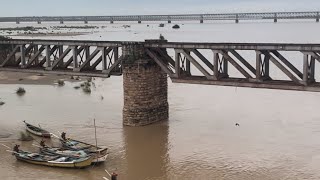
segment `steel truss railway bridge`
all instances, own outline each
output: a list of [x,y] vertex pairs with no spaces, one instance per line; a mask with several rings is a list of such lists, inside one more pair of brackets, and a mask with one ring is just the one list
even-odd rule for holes
[[[316,78],[319,74],[318,70],[320,59],[320,44],[244,43],[204,43],[182,42],[168,42],[164,40],[147,40],[143,42],[95,41],[44,40],[30,40],[11,39],[7,40],[0,40],[0,72],[5,71],[79,76],[108,77],[115,75],[123,75],[124,95],[123,124],[129,126],[142,126],[169,119],[169,112],[167,82],[169,76],[174,83],[204,84],[211,85],[243,87],[277,89],[320,92],[320,84]],[[282,72],[285,76],[281,79],[276,78],[276,70]],[[295,52],[296,56],[293,61],[286,55],[290,52]],[[237,75],[232,75],[231,68],[236,71]]]
[[[130,57],[143,51],[143,57],[139,59],[146,59],[155,63],[171,78],[173,82],[182,83],[205,84],[213,85],[247,87],[310,91],[320,91],[320,84],[316,80],[316,62],[320,62],[320,44],[283,44],[261,43],[202,43],[180,42],[170,42],[158,40],[147,40],[143,42],[97,41],[41,40],[29,40],[16,39],[12,40],[0,40],[0,47],[1,52],[0,63],[0,71],[12,71],[54,74],[75,75],[106,77],[122,74],[123,64],[127,64],[132,61]],[[297,63],[303,66],[301,67],[297,66],[284,55],[287,52],[298,52],[297,56],[301,57],[301,61]],[[273,70],[270,71],[270,62],[287,77],[281,80],[273,78]],[[229,65],[238,71],[239,77],[230,77],[228,69]],[[244,52],[250,52],[255,55],[248,59],[241,55]],[[203,49],[210,53],[210,59],[203,54]],[[196,70],[198,73],[193,73],[192,69]],[[168,51],[172,52],[172,56],[169,55]],[[139,46],[140,50],[136,50]]]
[[112,23],[119,21],[134,21],[140,23],[144,21],[153,21],[166,22],[170,23],[173,21],[199,21],[201,24],[205,21],[209,21],[230,20],[234,21],[238,23],[243,20],[272,20],[276,22],[281,19],[312,19],[319,23],[320,15],[320,11],[314,11],[312,12],[276,12],[254,13],[238,13],[216,14],[191,14],[169,15],[134,15],[112,16],[41,16],[19,17],[0,17],[0,22],[14,22],[18,24],[22,22],[36,22],[40,24],[43,22],[59,22],[62,24],[65,22],[70,22],[81,21],[87,23],[90,21],[106,21]]

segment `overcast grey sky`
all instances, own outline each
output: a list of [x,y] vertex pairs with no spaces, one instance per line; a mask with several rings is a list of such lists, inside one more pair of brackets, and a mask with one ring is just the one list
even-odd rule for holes
[[0,16],[36,16],[40,15],[45,16],[58,15],[111,15],[134,14],[163,14],[202,13],[240,12],[250,11],[250,12],[273,11],[320,11],[320,0],[113,0],[115,1],[107,0],[0,0],[1,4]]

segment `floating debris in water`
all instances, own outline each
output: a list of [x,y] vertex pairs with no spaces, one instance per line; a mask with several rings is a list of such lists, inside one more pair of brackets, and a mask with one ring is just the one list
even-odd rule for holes
[[75,86],[74,89],[80,89],[82,87],[79,86]]
[[57,83],[59,86],[64,86],[65,84],[66,83],[62,80],[58,80]]
[[24,95],[26,92],[26,90],[24,88],[20,87],[16,90],[16,94],[20,95]]
[[91,86],[90,82],[86,81],[87,82],[84,82],[79,86],[84,87],[91,87]]
[[160,34],[159,39],[162,40],[166,40],[162,34]]
[[92,93],[91,92],[91,88],[88,86],[86,86],[82,88],[83,92],[87,93],[88,94]]
[[174,29],[179,29],[181,27],[177,24],[172,27]]
[[87,82],[92,82],[93,78],[91,77],[87,79]]
[[0,106],[3,106],[5,103],[6,102],[0,101]]

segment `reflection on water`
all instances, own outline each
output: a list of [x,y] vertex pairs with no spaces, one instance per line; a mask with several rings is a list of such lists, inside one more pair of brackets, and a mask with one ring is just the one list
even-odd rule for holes
[[126,152],[127,169],[126,173],[127,179],[137,180],[142,179],[168,179],[166,174],[168,171],[169,156],[168,153],[168,125],[165,121],[164,123],[157,124],[146,128],[144,127],[132,128],[134,127],[125,127],[123,132],[125,141]]

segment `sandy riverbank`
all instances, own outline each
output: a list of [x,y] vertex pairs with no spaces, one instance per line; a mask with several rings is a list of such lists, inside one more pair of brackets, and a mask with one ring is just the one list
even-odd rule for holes
[[71,77],[69,76],[61,75],[45,74],[47,75],[41,74],[28,73],[12,72],[0,72],[0,84],[22,84],[49,85],[55,84],[57,80],[62,80],[74,82],[84,80],[86,80],[85,76],[84,78],[80,77],[79,80],[71,79]]
[[77,36],[89,34],[89,32],[70,32],[72,33],[67,32],[67,33],[56,32],[54,33],[19,33],[15,35],[11,35],[11,37],[17,36],[30,37],[36,37],[51,36]]

